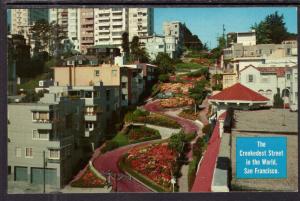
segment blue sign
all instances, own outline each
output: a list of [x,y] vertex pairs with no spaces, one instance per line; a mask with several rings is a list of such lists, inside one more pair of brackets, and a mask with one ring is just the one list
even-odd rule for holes
[[267,178],[274,179],[283,178],[287,178],[287,141],[287,137],[236,137],[236,179],[262,179]]

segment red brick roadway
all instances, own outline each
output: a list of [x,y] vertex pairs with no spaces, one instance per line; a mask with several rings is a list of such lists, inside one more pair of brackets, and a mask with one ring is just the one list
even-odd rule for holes
[[[132,147],[138,145],[136,144],[132,144],[134,145],[130,145],[119,148],[101,155],[98,157],[93,161],[93,165],[99,172],[103,174],[104,173],[110,171],[117,174],[124,173],[120,170],[118,166],[118,162],[122,155],[128,151]],[[130,179],[126,177],[123,178],[116,182],[114,178],[111,178],[112,185],[112,189],[117,191],[118,192],[152,192],[152,191],[140,183],[133,179]],[[147,143],[139,143],[142,144],[146,144],[150,142],[145,142]]]
[[145,105],[144,106],[145,109],[151,112],[159,113],[163,115],[167,116],[172,119],[179,123],[181,125],[185,132],[190,133],[196,132],[197,133],[199,129],[197,125],[191,121],[180,117],[171,115],[164,113],[162,109],[159,104],[159,100],[151,102],[150,102]]

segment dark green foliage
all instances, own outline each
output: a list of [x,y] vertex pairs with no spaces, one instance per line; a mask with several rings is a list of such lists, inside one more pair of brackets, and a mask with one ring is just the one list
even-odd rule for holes
[[284,101],[281,96],[280,94],[280,90],[281,89],[277,88],[277,92],[274,96],[274,102],[273,107],[276,108],[283,108]]
[[165,84],[165,82],[169,82],[169,75],[167,74],[160,74],[158,78],[160,82],[164,82]]
[[182,29],[183,35],[183,41],[184,45],[187,49],[196,50],[202,50],[204,47],[201,41],[198,37],[197,35],[193,35],[191,31],[189,30],[185,24],[184,23],[182,27],[183,31]]
[[194,159],[189,163],[188,172],[188,188],[190,191],[192,187],[195,180],[196,173],[197,169],[198,162]]
[[138,36],[134,36],[131,42],[130,47],[130,61],[132,62],[136,61],[143,62],[149,62],[149,56],[145,49],[146,48],[142,48],[140,42],[139,43],[139,38]]
[[204,138],[203,137],[200,137],[200,139],[199,137],[195,143],[194,145],[193,143],[193,156],[197,161],[201,161],[200,160],[202,156],[202,154],[206,147],[206,142]]
[[184,146],[185,142],[185,134],[182,132],[178,132],[180,133],[174,134],[171,136],[168,144],[169,148],[173,149],[174,150],[178,153],[182,153],[183,151]]
[[129,44],[128,32],[124,32],[122,35],[122,47],[123,51],[125,54],[126,61],[127,61],[129,54],[130,51]]
[[206,82],[208,81],[204,80],[201,80],[196,83],[194,87],[189,89],[189,93],[190,97],[194,99],[197,104],[201,104],[203,100],[204,100],[207,95],[208,91],[205,88]]
[[206,80],[209,80],[209,69],[207,67],[203,67],[198,70],[190,73],[188,73],[189,78],[190,77],[197,77],[204,76]]
[[279,15],[277,11],[276,12],[265,17],[266,18],[259,23],[254,24],[251,28],[255,30],[256,31],[256,35],[257,43],[259,44],[263,44],[272,43],[279,44],[284,40],[293,35],[293,34],[288,33],[285,24],[283,15]]
[[221,84],[217,84],[214,86],[212,86],[212,90],[218,90],[219,91],[223,89],[223,85]]
[[128,112],[125,116],[125,122],[131,123],[132,122],[142,123],[155,125],[164,127],[175,128],[180,128],[181,126],[174,120],[164,116],[156,114],[151,114],[147,111],[145,111],[137,109],[133,112]]
[[210,124],[205,125],[202,129],[202,132],[205,134],[209,134],[210,130],[211,132],[211,126],[213,125]]
[[174,62],[167,53],[158,53],[154,62],[157,65],[159,69],[159,73],[162,74],[174,73],[175,71]]
[[119,147],[119,145],[117,141],[110,140],[108,141],[107,141],[105,145],[101,150],[102,153],[104,153],[108,151],[110,151]]
[[190,142],[191,141],[196,137],[196,133],[186,133],[185,135],[185,139],[183,139],[187,142]]

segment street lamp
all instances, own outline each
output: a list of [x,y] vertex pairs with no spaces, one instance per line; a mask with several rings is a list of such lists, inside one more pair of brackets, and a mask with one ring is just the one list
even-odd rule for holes
[[171,181],[172,187],[172,191],[175,192],[175,188],[176,180],[174,176],[173,175]]

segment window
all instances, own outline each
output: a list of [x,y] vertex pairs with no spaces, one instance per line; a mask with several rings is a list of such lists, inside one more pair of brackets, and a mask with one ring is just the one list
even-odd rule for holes
[[95,70],[95,76],[98,77],[99,77],[100,73],[99,70]]
[[290,80],[290,74],[287,74],[287,80]]
[[127,83],[126,82],[122,82],[122,88],[126,88],[127,87]]
[[60,159],[60,150],[56,149],[50,149],[49,152],[49,159]]
[[87,128],[85,129],[91,131],[94,130],[94,124],[91,122],[86,122],[85,128]]
[[248,82],[253,82],[253,75],[248,75]]
[[106,90],[106,100],[109,101],[110,99],[110,90]]
[[114,78],[117,74],[117,70],[112,70],[112,76],[114,76]]
[[270,53],[271,55],[273,51],[271,50],[273,49],[270,49]]
[[33,157],[32,152],[32,148],[25,148],[25,157],[28,158],[32,158]]
[[15,155],[17,156],[15,157],[21,157],[22,153],[21,155],[21,148],[19,147],[17,147],[15,151],[16,151]]
[[33,130],[32,133],[32,138],[35,140],[48,140],[49,138],[49,130],[45,130],[41,129],[39,130]]
[[287,55],[290,55],[291,53],[291,49],[289,48],[287,48]]

